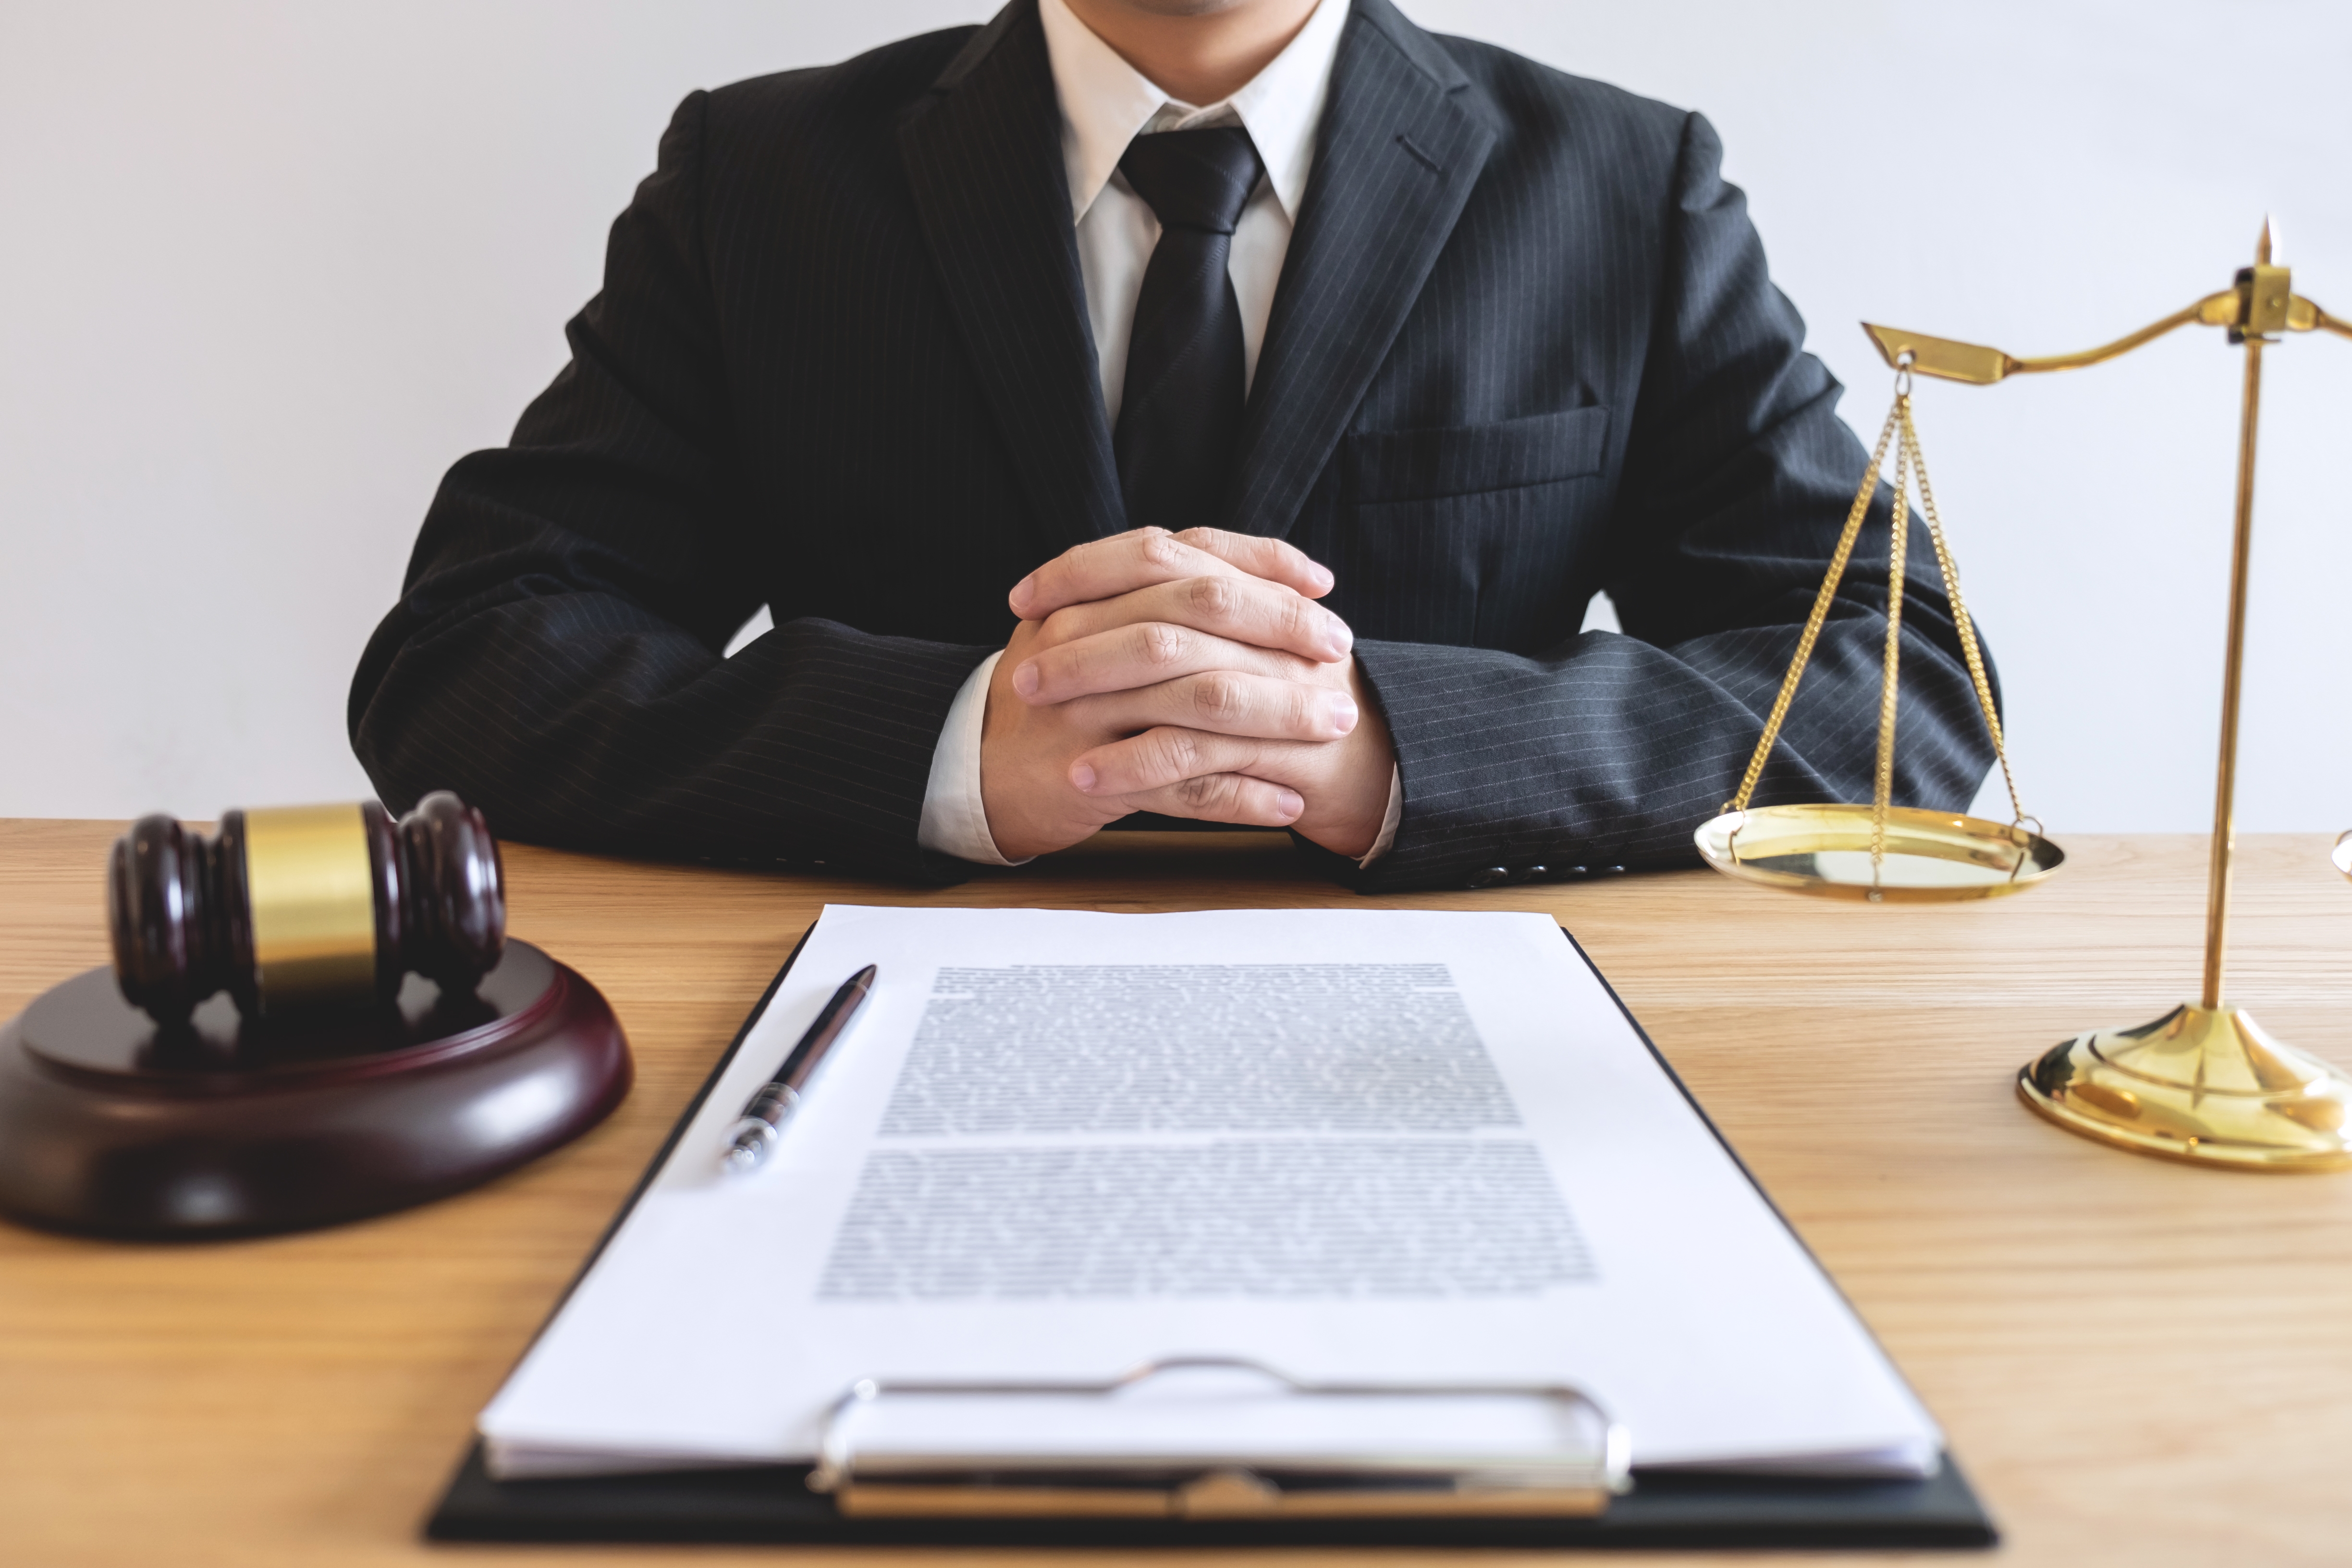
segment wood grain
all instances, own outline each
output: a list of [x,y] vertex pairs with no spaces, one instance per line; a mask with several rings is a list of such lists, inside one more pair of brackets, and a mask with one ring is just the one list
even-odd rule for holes
[[[2199,973],[2205,846],[2201,837],[2074,840],[2065,874],[2029,897],[1945,908],[1874,910],[1754,891],[1702,872],[1381,900],[1381,905],[1542,910],[1571,928],[1922,1392],[2005,1531],[2014,1563],[2340,1563],[2352,1553],[2352,1178],[2212,1173],[2108,1152],[2042,1124],[2014,1103],[2009,1081],[2028,1056],[2076,1029],[2145,1020],[2193,994]],[[0,1226],[0,1563],[383,1565],[438,1560],[753,1563],[774,1552],[427,1549],[416,1531],[485,1403],[790,946],[825,901],[1151,910],[1360,904],[1305,871],[1279,837],[1108,836],[1033,866],[937,892],[821,876],[768,876],[508,848],[514,931],[590,975],[613,1000],[638,1058],[639,1085],[615,1117],[578,1143],[488,1187],[423,1210],[308,1236],[180,1247],[96,1243]],[[2328,868],[2320,838],[2247,840],[2235,906],[2232,994],[2294,1043],[2352,1062],[2352,890]],[[100,871],[113,823],[0,822],[0,1016],[105,954]],[[1265,1552],[1264,1563],[1339,1562],[1339,1554]],[[832,1553],[870,1566],[918,1553]],[[958,1563],[1012,1562],[1019,1553],[955,1553]]]

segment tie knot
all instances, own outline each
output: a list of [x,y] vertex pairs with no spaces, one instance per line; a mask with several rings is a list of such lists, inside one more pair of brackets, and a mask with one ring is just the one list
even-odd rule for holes
[[1118,164],[1132,188],[1150,205],[1163,228],[1180,228],[1230,235],[1258,178],[1262,164],[1246,131],[1236,126],[1139,134],[1130,143]]

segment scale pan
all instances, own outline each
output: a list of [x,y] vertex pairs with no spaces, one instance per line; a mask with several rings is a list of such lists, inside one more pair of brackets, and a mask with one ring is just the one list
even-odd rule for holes
[[2020,826],[1917,808],[1890,808],[1886,814],[1883,858],[1873,867],[1873,806],[1862,804],[1775,805],[1724,814],[1702,826],[1695,836],[1699,853],[1716,870],[1760,885],[1822,897],[1891,902],[1939,902],[1992,898],[2023,890],[2045,879],[2063,864],[2063,851],[2042,837]]

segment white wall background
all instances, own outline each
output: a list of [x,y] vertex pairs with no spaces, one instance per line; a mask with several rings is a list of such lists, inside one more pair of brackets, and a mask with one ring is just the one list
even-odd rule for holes
[[[0,0],[0,815],[120,816],[365,794],[344,738],[343,700],[359,649],[395,593],[415,526],[444,468],[465,449],[496,443],[563,360],[560,325],[596,287],[606,225],[651,163],[657,133],[684,92],[987,15],[992,0],[352,0],[331,5],[257,0]],[[1849,384],[1848,417],[1874,432],[1888,381],[1854,322],[1863,317],[2039,354],[2100,342],[2228,283],[2266,210],[2278,213],[2300,289],[2352,315],[2352,5],[2106,0],[1403,0],[1413,17],[1709,113],[1750,196],[1780,281],[1813,323],[1813,345]],[[1979,390],[1928,383],[1919,417],[1974,605],[2003,668],[2026,798],[2054,831],[2201,829],[2210,813],[2239,357],[2202,329],[2100,370]],[[2352,729],[2336,721],[2352,640],[2352,529],[2339,477],[2352,390],[2352,342],[2300,336],[2269,357],[2240,823],[2251,830],[2352,826]]]

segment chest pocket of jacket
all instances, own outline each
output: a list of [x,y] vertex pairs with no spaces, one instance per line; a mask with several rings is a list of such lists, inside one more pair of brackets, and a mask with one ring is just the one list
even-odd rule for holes
[[1371,590],[1371,603],[1350,604],[1361,636],[1530,650],[1572,634],[1584,611],[1576,585],[1580,559],[1598,551],[1602,467],[1611,410],[1590,405],[1483,426],[1350,434],[1343,452],[1348,513],[1341,552]]

